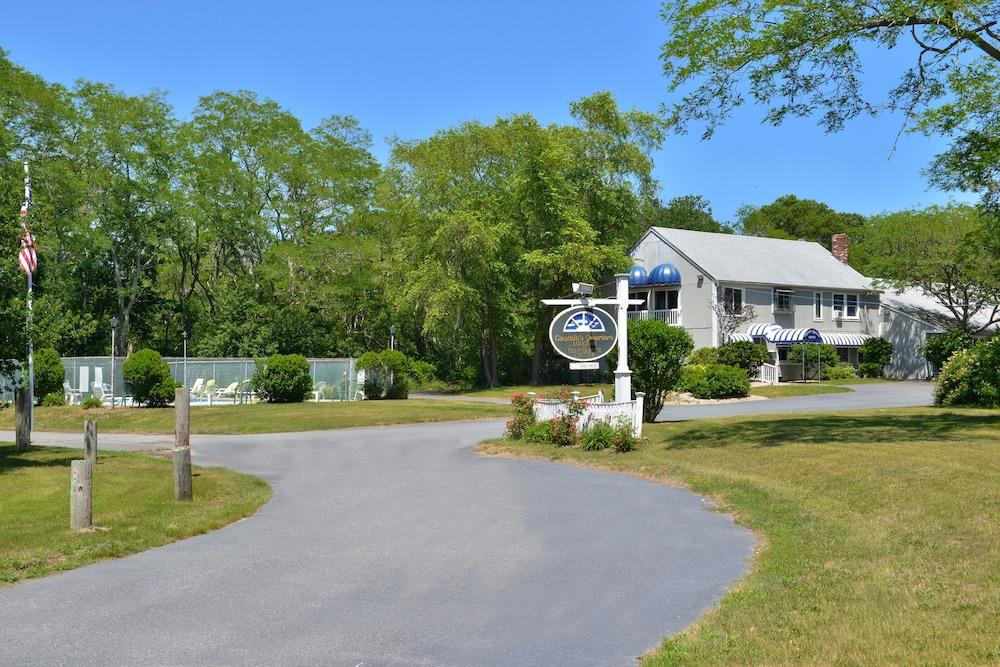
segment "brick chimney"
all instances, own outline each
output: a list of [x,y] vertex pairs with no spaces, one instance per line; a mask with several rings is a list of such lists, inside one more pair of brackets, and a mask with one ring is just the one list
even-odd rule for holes
[[834,257],[843,263],[848,264],[849,235],[843,233],[839,233],[832,236],[831,252]]

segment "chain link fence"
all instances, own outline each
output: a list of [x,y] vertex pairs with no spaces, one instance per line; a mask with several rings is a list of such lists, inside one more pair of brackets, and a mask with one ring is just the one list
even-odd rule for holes
[[[190,358],[164,357],[175,380],[185,387],[198,390],[193,397],[194,401],[207,400],[210,393],[228,389],[236,382],[236,397],[246,394],[256,369],[256,361],[250,358]],[[62,357],[66,382],[75,402],[92,394],[110,396],[113,383],[115,397],[126,395],[126,386],[122,374],[123,357],[114,359],[114,380],[112,384],[112,362],[109,356],[97,357]],[[358,394],[358,381],[354,358],[316,359],[308,359],[313,383],[313,395],[306,398],[324,400],[353,400]],[[5,400],[12,400],[12,388],[6,387],[2,393]]]

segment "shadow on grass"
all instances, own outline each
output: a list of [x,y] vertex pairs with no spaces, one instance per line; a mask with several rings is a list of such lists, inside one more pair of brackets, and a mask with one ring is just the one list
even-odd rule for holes
[[17,453],[14,445],[0,445],[0,475],[18,468],[39,467],[71,467],[71,460],[83,458],[82,452],[52,450],[45,448],[43,458],[32,457],[32,453],[36,454],[41,450],[34,448],[25,453]]
[[946,443],[954,437],[966,442],[978,440],[986,441],[1000,439],[1000,411],[987,412],[970,414],[943,412],[908,414],[874,414],[850,416],[819,415],[733,421],[712,424],[688,422],[682,427],[664,434],[663,439],[668,449],[686,449],[747,444],[760,447],[771,447],[797,443],[896,443],[922,441]]

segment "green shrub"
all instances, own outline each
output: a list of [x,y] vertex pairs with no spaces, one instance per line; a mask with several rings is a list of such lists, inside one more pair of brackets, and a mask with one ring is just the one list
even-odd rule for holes
[[550,442],[557,447],[566,447],[576,445],[578,436],[577,431],[577,424],[575,419],[568,415],[562,415],[548,422],[550,429]]
[[381,380],[374,377],[369,377],[366,370],[366,376],[363,385],[363,391],[364,395],[367,400],[380,400],[383,396],[384,388]]
[[631,418],[621,415],[616,418],[614,428],[614,437],[612,447],[616,453],[624,453],[636,450],[639,445],[639,439],[633,434],[633,424]]
[[410,361],[410,375],[421,387],[434,382],[437,378],[437,372],[434,365],[426,361],[414,359]]
[[588,451],[598,451],[610,448],[614,446],[616,431],[614,427],[604,421],[599,421],[583,432],[580,440],[581,448]]
[[82,409],[86,410],[91,409],[98,408],[102,407],[102,401],[95,396],[88,395],[81,401],[81,405]]
[[933,364],[939,367],[943,366],[955,352],[972,347],[975,343],[974,339],[965,331],[953,331],[945,333],[928,336],[922,347],[923,353],[926,359]]
[[858,377],[856,369],[851,364],[842,363],[837,365],[826,368],[823,371],[823,379],[835,380],[854,379]]
[[35,352],[34,357],[35,396],[37,402],[41,403],[44,397],[57,393],[63,397],[63,386],[65,379],[65,369],[58,352],[52,348],[44,348]]
[[304,356],[296,354],[283,355],[279,354],[270,357],[262,364],[258,363],[252,382],[257,393],[269,403],[285,403],[302,402],[312,390],[312,382],[309,363]]
[[[680,327],[668,325],[656,319],[630,321],[628,325],[629,347],[629,365],[632,371],[632,384],[634,392],[645,392],[643,418],[647,422],[652,422],[660,412],[668,392],[676,388],[680,380],[682,365],[693,349],[693,342],[687,331]],[[621,397],[621,400],[631,400],[632,397]]]
[[771,362],[771,356],[765,344],[749,341],[734,341],[718,348],[717,363],[744,369],[749,376],[756,376],[761,365]]
[[955,352],[942,368],[936,382],[934,400],[936,405],[962,405],[988,407],[1000,407],[1000,337],[996,337],[987,342]]
[[506,436],[512,438],[519,439],[523,436],[526,429],[531,425],[535,423],[534,404],[534,400],[526,394],[522,392],[517,392],[511,398],[511,402],[513,410],[513,417],[506,422]]
[[410,380],[404,375],[394,375],[391,383],[386,391],[386,398],[392,400],[408,399],[410,387]]
[[707,365],[719,363],[719,348],[703,347],[693,351],[688,358],[688,365]]
[[866,340],[859,348],[859,355],[860,361],[859,370],[862,377],[882,377],[885,367],[891,363],[893,351],[893,344],[883,337],[873,337]]
[[[878,364],[869,362],[863,362],[858,365],[857,373],[860,377],[867,378],[877,378],[881,377],[884,369],[884,367]],[[826,379],[826,374],[824,371],[824,379]]]
[[744,397],[749,395],[750,384],[746,371],[740,368],[719,364],[708,365],[688,366],[684,369],[682,381],[682,388],[697,398],[704,399],[714,399]]
[[551,422],[537,422],[526,426],[523,432],[523,436],[524,440],[534,443],[552,443],[552,435]]
[[358,369],[365,371],[365,378],[364,389],[366,397],[372,400],[381,398],[396,399],[407,399],[410,386],[409,380],[412,362],[404,353],[394,350],[386,350],[381,352],[365,352],[358,360],[356,365]]
[[65,394],[61,391],[57,392],[51,392],[45,395],[42,400],[41,405],[48,407],[62,406],[65,405]]
[[173,400],[175,385],[168,365],[158,352],[147,348],[139,350],[131,354],[125,361],[122,367],[123,379],[133,385],[133,401],[150,406],[165,406]]
[[683,367],[681,377],[677,388],[682,391],[690,393],[695,396],[708,392],[707,385],[707,370],[711,364],[694,364]]
[[791,347],[788,353],[788,361],[799,365],[800,369],[805,356],[805,379],[815,379],[820,373],[820,367],[826,368],[840,364],[840,359],[834,346],[827,344],[799,344]]

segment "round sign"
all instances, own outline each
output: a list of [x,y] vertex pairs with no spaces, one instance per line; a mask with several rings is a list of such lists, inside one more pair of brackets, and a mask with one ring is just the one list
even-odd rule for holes
[[573,306],[557,314],[551,322],[549,330],[550,341],[557,353],[573,361],[594,361],[607,355],[615,346],[618,334],[615,319],[604,310],[582,306]]

